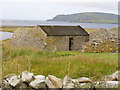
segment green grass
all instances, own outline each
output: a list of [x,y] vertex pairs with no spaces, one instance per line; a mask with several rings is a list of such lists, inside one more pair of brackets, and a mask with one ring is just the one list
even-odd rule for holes
[[111,74],[117,70],[117,66],[118,54],[116,53],[82,53],[78,51],[69,51],[57,52],[39,51],[35,51],[31,49],[19,49],[13,50],[9,48],[5,47],[2,48],[3,52],[3,74],[2,72],[3,76],[4,76],[10,73],[20,74],[23,71],[28,71],[34,73],[35,73],[35,75],[41,74],[46,76],[50,74],[54,75],[58,77],[62,78],[66,75],[67,75],[73,78],[76,78],[84,76],[88,77],[94,80],[99,80],[102,76],[106,75]]

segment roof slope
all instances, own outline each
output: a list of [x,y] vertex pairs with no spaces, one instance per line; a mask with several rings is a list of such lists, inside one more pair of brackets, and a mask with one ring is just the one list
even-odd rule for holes
[[42,30],[49,36],[89,36],[89,35],[82,27],[78,26],[43,26],[39,25]]

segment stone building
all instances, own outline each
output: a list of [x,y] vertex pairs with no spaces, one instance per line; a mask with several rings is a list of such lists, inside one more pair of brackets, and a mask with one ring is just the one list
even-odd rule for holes
[[47,25],[49,26],[42,25],[38,25],[36,26],[34,27],[36,28],[20,28],[20,29],[15,31],[12,38],[11,42],[11,46],[14,47],[22,48],[23,47],[30,48],[28,47],[33,48],[34,48],[38,50],[44,50],[61,51],[68,51],[72,50],[74,51],[78,50],[80,51],[82,50],[82,46],[85,42],[89,41],[89,35],[82,27],[78,26],[55,26]]

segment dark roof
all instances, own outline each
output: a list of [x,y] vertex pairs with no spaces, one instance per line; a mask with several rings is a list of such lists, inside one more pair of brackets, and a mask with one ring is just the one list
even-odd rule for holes
[[78,26],[43,26],[39,25],[40,28],[49,36],[89,36],[89,35],[82,27]]

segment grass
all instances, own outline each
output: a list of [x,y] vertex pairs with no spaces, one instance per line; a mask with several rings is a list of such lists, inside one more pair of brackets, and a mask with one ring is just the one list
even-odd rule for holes
[[50,74],[54,75],[58,77],[62,78],[66,75],[67,75],[73,78],[76,78],[84,76],[88,77],[94,80],[98,80],[101,79],[102,76],[106,75],[111,74],[117,70],[117,66],[118,54],[116,53],[82,53],[78,51],[69,51],[57,52],[39,51],[35,51],[31,49],[12,49],[3,46],[2,48],[3,52],[3,71],[2,76],[4,76],[10,73],[20,74],[23,71],[27,71],[32,72],[36,75],[41,74],[46,76]]
[[7,32],[13,32],[19,28],[15,27],[0,27],[0,31]]

